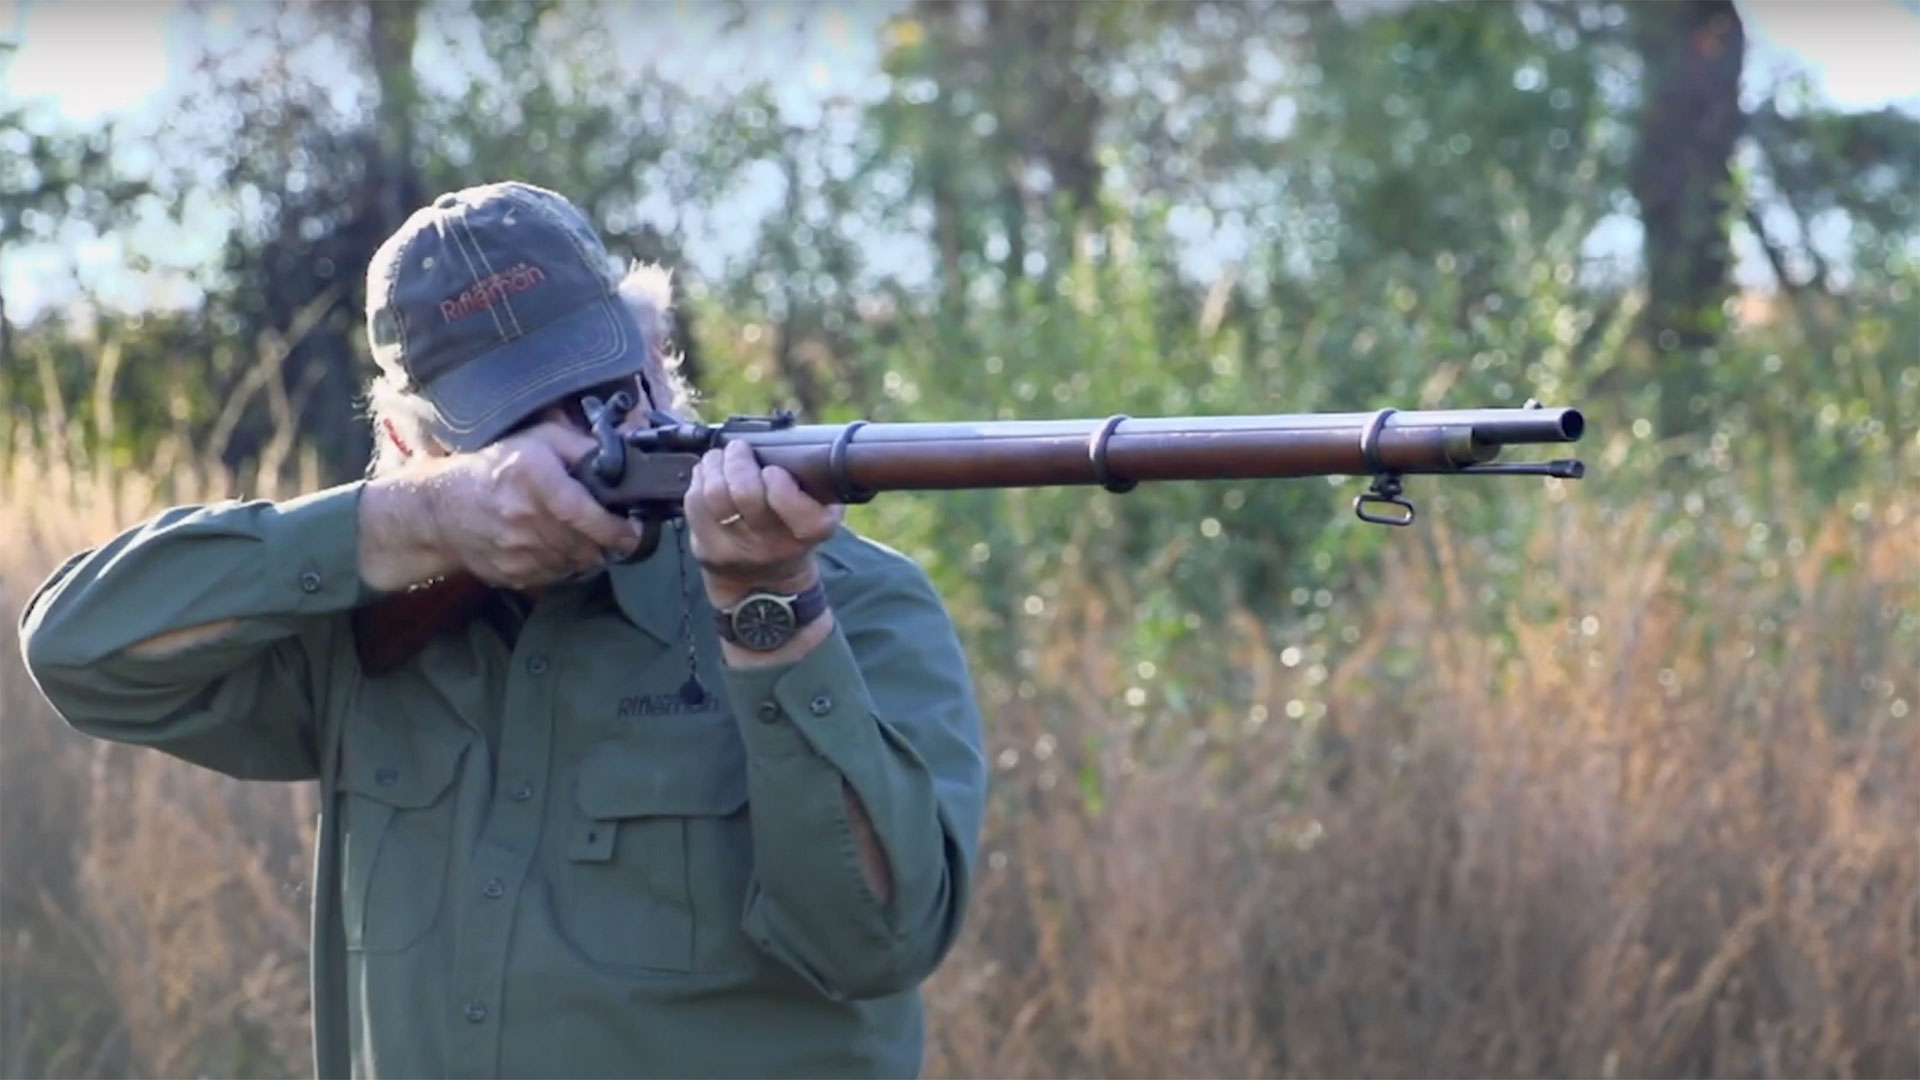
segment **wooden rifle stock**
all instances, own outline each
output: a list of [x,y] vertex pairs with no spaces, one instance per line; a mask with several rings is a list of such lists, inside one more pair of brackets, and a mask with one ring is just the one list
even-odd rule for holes
[[[714,426],[651,413],[654,426],[624,433],[618,429],[633,403],[623,392],[605,403],[589,397],[583,404],[599,448],[573,468],[574,475],[605,506],[644,523],[639,560],[656,550],[662,525],[677,516],[694,465],[705,451],[735,441],[748,442],[761,462],[789,470],[805,492],[824,502],[860,504],[883,492],[1086,485],[1123,493],[1141,482],[1346,476],[1372,477],[1371,487],[1352,502],[1356,514],[1368,522],[1401,526],[1414,522],[1414,506],[1403,497],[1402,477],[1410,475],[1531,475],[1578,479],[1585,471],[1578,459],[1506,464],[1494,461],[1507,445],[1577,442],[1585,429],[1580,411],[1530,403],[1520,408],[1159,418],[1110,417],[1090,420],[796,424],[790,414],[733,418]],[[489,587],[463,574],[398,594],[354,612],[362,669],[375,677],[403,664],[437,634],[473,616]]]

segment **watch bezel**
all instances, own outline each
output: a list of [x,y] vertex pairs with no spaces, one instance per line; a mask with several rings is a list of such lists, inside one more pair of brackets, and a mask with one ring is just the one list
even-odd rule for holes
[[[716,630],[722,641],[755,652],[769,652],[779,649],[827,612],[830,606],[824,583],[817,580],[806,588],[793,593],[764,587],[753,589],[725,607],[716,606],[713,613]],[[774,612],[767,612],[773,618],[774,634],[754,634],[757,645],[744,640],[740,631],[747,628],[737,617],[756,601],[769,601],[785,609],[787,614],[784,619]],[[774,643],[774,637],[784,632],[780,642]]]
[[793,639],[799,628],[793,597],[767,592],[750,594],[731,609],[728,618],[733,643],[755,652],[773,652]]

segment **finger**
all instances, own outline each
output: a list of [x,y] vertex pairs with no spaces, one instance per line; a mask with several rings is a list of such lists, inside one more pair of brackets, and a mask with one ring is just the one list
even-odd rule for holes
[[[539,437],[526,442],[506,480],[515,492],[513,502],[526,508],[505,524],[520,527],[519,545],[550,552],[542,564],[550,566],[555,558],[574,570],[603,564],[605,547],[581,525],[598,517],[610,516],[577,481],[567,475],[551,442]],[[615,546],[622,542],[610,534],[604,539],[614,539]]]
[[696,462],[690,473],[687,490],[682,503],[683,514],[687,523],[694,554],[698,556],[711,548],[714,542],[713,532],[717,531],[709,501],[706,461],[704,457]]
[[489,506],[487,526],[473,536],[476,547],[502,574],[517,577],[551,568],[555,561],[553,531],[556,527],[541,493],[552,485],[550,478],[543,485],[542,478],[557,474],[557,464],[549,459],[544,466],[529,466],[524,455],[520,461],[510,463],[496,479],[497,486]]
[[[697,470],[701,475],[700,497],[697,501],[699,511],[710,524],[717,525],[730,520],[739,510],[734,501],[725,477],[725,455],[723,450],[714,449],[702,456]],[[690,521],[693,512],[690,507]]]
[[640,536],[638,524],[606,509],[578,482],[555,486],[546,496],[549,510],[554,519],[564,524],[597,552],[615,552],[627,555],[638,545]]
[[544,515],[532,524],[530,541],[526,546],[529,553],[543,569],[555,571],[557,576],[563,576],[604,563],[604,551],[588,536],[557,517]]
[[733,442],[724,447],[722,468],[725,486],[735,511],[744,516],[743,525],[755,532],[784,531],[784,525],[768,506],[766,489],[759,466],[750,447],[745,442]]
[[571,469],[583,459],[595,453],[600,445],[593,437],[569,425],[548,421],[531,426],[522,433],[525,438],[548,448],[556,455],[564,466]]
[[767,466],[761,470],[761,480],[769,507],[793,536],[810,544],[817,544],[829,538],[843,519],[845,507],[835,504],[822,504],[804,491],[789,471],[777,466]]
[[499,546],[489,551],[486,561],[489,571],[481,576],[506,587],[529,587],[547,583],[565,576],[569,571],[564,560],[560,558],[536,535],[526,533],[503,541]]

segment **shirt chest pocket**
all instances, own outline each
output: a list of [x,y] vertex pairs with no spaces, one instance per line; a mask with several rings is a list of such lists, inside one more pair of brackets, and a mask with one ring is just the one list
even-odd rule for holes
[[642,722],[620,738],[592,745],[578,768],[568,835],[562,851],[557,917],[578,948],[597,961],[618,967],[675,971],[727,971],[750,964],[754,955],[740,927],[753,858],[744,749],[730,717],[659,717]]
[[438,917],[450,863],[455,799],[450,795],[467,743],[459,734],[393,720],[356,717],[345,731],[340,779],[344,805],[342,868],[344,931],[348,949],[367,952],[399,952],[414,946],[432,929]]

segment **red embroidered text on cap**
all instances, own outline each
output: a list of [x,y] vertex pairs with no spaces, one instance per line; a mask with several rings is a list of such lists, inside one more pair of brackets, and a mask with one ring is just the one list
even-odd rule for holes
[[495,302],[511,294],[527,291],[546,281],[546,275],[542,268],[522,262],[507,270],[495,273],[479,280],[455,297],[440,302],[439,310],[444,322],[451,322],[492,306]]

